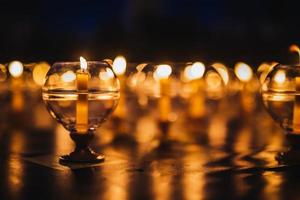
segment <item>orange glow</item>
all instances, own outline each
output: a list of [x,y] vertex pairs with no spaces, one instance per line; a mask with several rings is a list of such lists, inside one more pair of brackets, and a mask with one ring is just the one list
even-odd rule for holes
[[251,80],[253,76],[253,72],[250,66],[242,62],[240,62],[235,65],[234,71],[236,75],[239,79],[239,80],[243,82],[247,82]]
[[216,63],[212,64],[212,65],[220,75],[223,80],[225,85],[227,85],[229,81],[229,76],[227,68],[224,64],[220,63]]
[[9,69],[10,74],[14,77],[16,78],[21,76],[23,72],[23,66],[21,62],[17,61],[14,61],[10,63],[8,67]]
[[126,69],[126,65],[127,65],[125,57],[121,56],[117,56],[114,60],[113,63],[112,68],[113,66],[113,71],[114,71],[116,75],[123,75],[125,73]]
[[292,44],[289,49],[291,52],[296,52],[298,55],[299,62],[298,60],[299,64],[300,62],[300,50],[298,46],[294,44]]
[[44,84],[46,79],[46,75],[47,73],[50,68],[49,64],[44,62],[42,63],[40,63],[36,65],[35,66],[33,70],[33,79],[36,84],[40,86],[43,86]]
[[0,64],[0,82],[4,82],[6,80],[7,76],[6,72],[7,73],[6,67],[4,65]]
[[205,79],[207,84],[207,87],[211,89],[213,89],[220,88],[222,84],[222,81],[220,76],[215,72],[209,72],[206,77]]
[[268,63],[263,63],[259,66],[257,70],[258,74],[260,74],[259,76],[259,80],[262,85],[265,80],[267,76],[270,72],[278,63],[274,62],[271,63],[270,64]]

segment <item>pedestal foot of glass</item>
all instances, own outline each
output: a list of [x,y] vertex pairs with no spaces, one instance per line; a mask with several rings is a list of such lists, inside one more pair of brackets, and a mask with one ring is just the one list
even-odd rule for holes
[[291,165],[300,165],[300,135],[291,133],[288,133],[286,136],[289,146],[289,148],[287,151],[278,153],[275,159],[280,163],[278,164]]
[[93,139],[94,135],[92,132],[89,132],[84,134],[80,134],[75,132],[76,133],[71,133],[70,136],[75,143],[76,145],[75,149],[72,153],[60,157],[59,161],[61,164],[80,163],[96,163],[103,162],[105,159],[104,155],[99,154],[94,152],[89,146],[90,141]]

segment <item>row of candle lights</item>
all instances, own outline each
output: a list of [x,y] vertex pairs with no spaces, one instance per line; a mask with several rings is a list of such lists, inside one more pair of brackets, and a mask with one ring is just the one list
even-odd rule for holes
[[[158,114],[158,118],[163,132],[168,132],[167,128],[172,121],[177,120],[172,111],[177,108],[173,108],[172,103],[173,99],[182,98],[186,100],[188,107],[187,111],[191,119],[202,119],[206,117],[207,107],[206,101],[218,101],[229,98],[230,96],[238,94],[243,110],[246,114],[255,110],[255,105],[257,101],[257,92],[271,71],[277,63],[264,63],[260,65],[257,71],[258,78],[255,77],[253,70],[247,63],[240,62],[235,65],[233,70],[220,63],[215,63],[210,66],[206,66],[200,62],[194,62],[182,64],[175,63],[171,64],[153,64],[143,63],[138,65],[134,68],[129,68],[126,59],[122,56],[117,56],[114,61],[107,59],[103,61],[112,66],[99,71],[97,75],[101,85],[108,89],[116,74],[120,83],[120,94],[119,104],[114,113],[114,118],[123,122],[128,114],[127,102],[128,98],[132,95],[137,99],[140,107],[147,107],[149,101],[156,98]],[[15,112],[22,112],[24,105],[23,91],[28,89],[39,92],[46,80],[46,75],[50,68],[49,64],[45,62],[25,65],[18,61],[14,61],[6,65],[0,65],[0,82],[4,83],[0,89],[2,92],[9,88],[11,93],[11,103],[12,107]],[[89,89],[88,85],[90,77],[90,73],[87,69],[88,63],[85,58],[80,57],[80,67],[77,71],[71,70],[66,70],[61,74],[55,74],[55,76],[48,76],[47,80],[49,85],[58,81],[64,87],[76,81],[76,109],[75,120],[76,134],[86,135],[90,131],[89,116]],[[284,86],[286,75],[282,70],[274,76],[275,84]],[[294,105],[294,121],[296,126],[300,118],[300,105],[296,98]],[[293,46],[292,50],[299,52],[299,48]],[[300,79],[296,79],[296,86],[300,85]]]
[[[128,89],[138,96],[139,102],[141,106],[147,105],[148,97],[160,97],[158,105],[160,113],[160,119],[163,121],[168,121],[171,108],[170,103],[170,98],[178,95],[189,100],[190,104],[189,109],[192,116],[198,118],[204,115],[204,107],[203,102],[206,97],[217,98],[223,96],[224,91],[228,94],[237,92],[242,90],[241,97],[241,103],[249,107],[249,103],[254,93],[258,91],[259,87],[259,82],[262,84],[267,75],[277,63],[263,63],[258,67],[257,74],[260,77],[258,82],[251,67],[245,63],[241,62],[237,63],[232,70],[221,63],[215,63],[208,67],[200,62],[186,63],[184,69],[178,73],[179,69],[175,68],[176,76],[172,75],[174,69],[171,65],[165,64],[151,65],[152,69],[146,73],[144,70],[150,64],[144,63],[136,66],[136,73],[132,67],[127,70],[127,60],[122,56],[118,56],[113,61],[108,59],[104,60],[112,65],[112,71],[108,68],[106,72],[101,72],[99,76],[105,84],[115,72],[120,82],[122,94],[115,115],[124,118],[126,111],[126,105],[125,101]],[[12,106],[15,111],[21,111],[24,104],[22,97],[22,91],[25,89],[39,89],[44,83],[47,72],[50,68],[49,64],[45,62],[35,63],[24,65],[18,61],[14,61],[6,65],[0,65],[0,82],[2,82],[0,89],[4,91],[10,87],[12,94]],[[86,77],[79,74],[75,74],[71,71],[67,71],[60,77],[65,83]],[[278,85],[283,85],[285,79],[285,75],[282,71],[274,77]],[[292,45],[291,48],[292,51],[300,52],[298,46]],[[81,61],[84,66],[85,59],[81,58]],[[296,111],[294,115],[298,116]]]
[[[112,69],[117,76],[120,82],[122,95],[118,107],[116,111],[116,115],[124,116],[124,99],[126,99],[125,90],[129,89],[139,96],[139,104],[146,105],[148,96],[161,97],[159,105],[161,112],[161,118],[165,120],[169,109],[168,98],[173,97],[178,95],[184,98],[191,98],[191,112],[194,112],[193,116],[201,116],[202,105],[196,105],[202,103],[204,94],[213,98],[217,98],[222,96],[222,92],[236,92],[241,89],[246,90],[258,90],[257,83],[250,66],[241,62],[236,64],[233,71],[221,63],[215,63],[209,68],[200,62],[191,63],[187,63],[184,69],[180,72],[178,77],[172,75],[173,71],[171,65],[165,64],[153,65],[151,70],[145,73],[143,70],[148,67],[146,63],[137,65],[136,72],[131,72],[132,69],[129,70],[129,76],[126,75],[127,67],[126,59],[122,56],[117,56],[114,61],[106,60],[112,64]],[[47,72],[51,66],[45,62],[25,65],[18,61],[14,61],[6,65],[0,65],[0,82],[2,82],[0,89],[3,91],[10,88],[13,95],[12,102],[13,107],[16,111],[21,110],[23,102],[20,97],[22,90],[27,89],[38,90],[44,83]],[[82,77],[76,74],[71,71],[67,71],[62,75],[61,79],[67,83]],[[269,64],[263,63],[258,69],[261,79],[266,76],[267,72],[274,64]],[[101,72],[99,76],[103,81],[103,83],[107,82],[113,75],[109,68],[105,73]],[[176,74],[179,71],[175,68]]]

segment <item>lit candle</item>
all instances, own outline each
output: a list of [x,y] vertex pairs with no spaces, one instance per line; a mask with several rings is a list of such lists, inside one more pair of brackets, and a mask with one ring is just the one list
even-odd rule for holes
[[201,80],[204,74],[205,68],[204,64],[200,62],[195,62],[194,64],[185,68],[184,72],[185,80],[186,78],[189,82],[189,86],[192,92],[192,96],[189,100],[189,113],[192,118],[200,118],[204,116],[205,112],[205,99],[201,90],[203,86],[203,81]]
[[253,110],[255,105],[255,101],[254,96],[251,92],[251,91],[253,88],[248,87],[250,86],[249,84],[253,77],[253,72],[250,66],[245,63],[240,62],[235,65],[234,71],[237,77],[242,83],[241,101],[242,107],[246,112],[249,112]]
[[160,90],[160,94],[159,105],[158,104],[159,110],[159,115],[160,121],[165,122],[169,121],[169,115],[171,111],[171,100],[169,96],[170,90],[170,85],[169,76],[171,75],[172,71],[172,70],[171,66],[163,64],[164,65],[158,65],[156,71],[154,72],[154,76],[155,80],[159,81]]
[[121,56],[117,56],[114,60],[113,63],[112,68],[113,66],[113,70],[117,76],[120,82],[120,97],[118,105],[114,113],[115,116],[120,118],[124,118],[126,114],[126,98],[125,94],[126,82],[125,73],[126,69],[126,65],[127,65],[125,57]]
[[23,66],[21,62],[17,61],[14,61],[10,63],[8,67],[10,73],[13,78],[12,79],[12,101],[11,100],[12,107],[14,111],[18,112],[22,111],[24,106],[24,102],[22,92],[23,82],[21,78],[21,77],[23,73]]
[[78,96],[76,104],[76,127],[77,133],[82,134],[87,133],[88,129],[88,81],[89,77],[87,69],[87,61],[82,57],[80,57],[80,69],[76,72],[77,88],[77,94]]
[[[300,97],[299,95],[295,95],[295,98],[293,110],[293,132],[298,133],[300,133]],[[299,60],[298,63],[300,63],[300,50],[298,46],[296,45],[291,45],[290,47],[290,51],[292,52],[296,52],[298,55]],[[295,77],[295,91],[296,93],[300,91],[300,77]]]

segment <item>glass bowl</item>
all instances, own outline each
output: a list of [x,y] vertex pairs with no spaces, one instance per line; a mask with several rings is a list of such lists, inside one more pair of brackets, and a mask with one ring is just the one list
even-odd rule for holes
[[75,151],[69,155],[61,158],[61,161],[82,162],[95,162],[102,160],[89,149],[88,142],[93,136],[94,132],[109,116],[117,106],[120,94],[119,93],[119,82],[111,67],[107,62],[92,61],[90,62],[85,62],[86,69],[82,69],[82,62],[62,62],[56,63],[51,67],[46,76],[46,81],[42,90],[42,97],[51,115],[71,133],[71,138],[76,142],[76,147],[77,149],[80,145],[81,151],[77,152]]
[[290,66],[278,64],[269,72],[262,85],[261,89],[261,93],[264,104],[268,112],[273,119],[281,126],[284,131],[286,135],[287,140],[289,144],[289,151],[280,153],[277,157],[278,161],[287,163],[294,162],[300,163],[300,66]]

